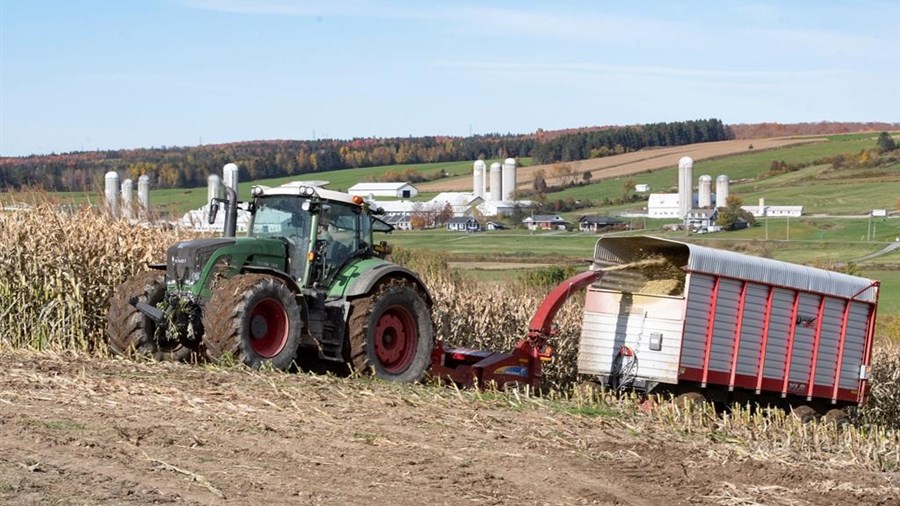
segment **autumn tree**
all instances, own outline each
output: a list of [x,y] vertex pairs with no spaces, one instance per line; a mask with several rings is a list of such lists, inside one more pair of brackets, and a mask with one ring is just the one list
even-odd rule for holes
[[747,222],[748,226],[753,226],[756,222],[752,214],[742,208],[743,202],[742,198],[738,194],[733,194],[728,196],[725,207],[719,209],[717,221],[717,225],[727,230],[732,229],[735,223],[742,219]]

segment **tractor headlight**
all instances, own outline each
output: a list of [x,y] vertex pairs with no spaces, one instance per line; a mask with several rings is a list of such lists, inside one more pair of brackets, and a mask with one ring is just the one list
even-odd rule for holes
[[314,194],[314,190],[312,187],[306,186],[301,189],[301,193],[304,195],[308,196],[312,196]]
[[264,191],[262,187],[260,186],[253,186],[251,189],[251,196],[256,197],[258,197],[262,195]]
[[308,200],[304,200],[301,205],[301,209],[304,211],[310,211],[311,207],[311,202]]

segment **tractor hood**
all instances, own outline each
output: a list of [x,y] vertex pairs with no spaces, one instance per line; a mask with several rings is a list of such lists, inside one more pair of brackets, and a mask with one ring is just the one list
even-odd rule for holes
[[236,243],[236,239],[224,238],[210,238],[179,242],[170,247],[167,252],[167,279],[174,281],[178,284],[193,284],[210,257],[220,248],[232,246]]

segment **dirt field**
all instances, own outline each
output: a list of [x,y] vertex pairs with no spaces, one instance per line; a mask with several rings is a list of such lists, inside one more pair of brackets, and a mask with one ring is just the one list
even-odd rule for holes
[[[702,160],[746,152],[751,143],[755,150],[763,150],[810,142],[817,142],[817,138],[778,138],[722,141],[645,150],[607,157],[579,161],[565,162],[579,175],[590,170],[594,181],[623,176],[670,167],[677,167],[679,159],[684,156],[690,156],[695,162]],[[416,185],[420,192],[452,191],[471,191],[471,176],[467,177],[435,181]],[[535,171],[542,169],[551,176],[553,164],[522,167],[517,169],[516,178],[518,188],[531,189]]]
[[387,385],[365,379],[344,379],[306,374],[256,373],[238,369],[131,363],[125,361],[7,351],[0,354],[0,502],[8,504],[387,504],[398,505],[521,504],[619,504],[650,505],[705,504],[899,504],[900,474],[870,472],[850,463],[827,465],[786,454],[776,458],[751,454],[726,440],[679,435],[644,422],[640,413],[631,418],[575,414],[560,402],[530,401],[519,404],[498,396],[459,393],[440,387]]

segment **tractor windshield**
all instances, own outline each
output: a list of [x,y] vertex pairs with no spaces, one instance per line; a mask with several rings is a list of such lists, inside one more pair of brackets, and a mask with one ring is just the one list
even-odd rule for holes
[[301,208],[306,199],[294,196],[272,196],[258,198],[254,201],[256,208],[252,219],[249,236],[260,238],[283,238],[288,242],[289,250],[290,272],[297,279],[301,279],[305,270],[310,243],[311,229],[311,213]]

